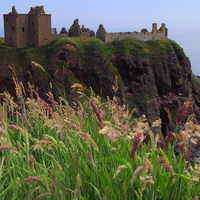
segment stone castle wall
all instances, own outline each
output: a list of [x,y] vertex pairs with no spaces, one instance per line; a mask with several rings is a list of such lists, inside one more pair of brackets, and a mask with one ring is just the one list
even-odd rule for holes
[[[15,15],[10,15],[8,18],[5,14],[4,16],[4,30],[5,40],[5,44],[8,46],[17,46],[17,34],[15,34],[17,27],[17,20]],[[9,25],[9,26],[7,25],[8,23]]]
[[[158,40],[163,40],[168,39],[168,29],[167,29],[165,24],[163,22],[159,29],[157,29],[157,25],[158,24],[154,23],[152,25],[152,31],[150,32],[147,31],[147,29],[142,29],[141,32],[112,32],[106,32],[106,31],[102,24],[100,24],[98,29],[96,33],[96,37],[103,41],[104,42],[108,43],[113,41],[114,40],[122,40],[126,38],[131,38],[133,39],[146,41],[151,40],[157,39]],[[56,28],[52,29],[52,37],[94,37],[95,35],[94,32],[89,29],[82,29],[78,23],[78,19],[77,18],[74,22],[74,24],[70,27],[69,32],[68,32],[64,34],[57,34]]]
[[100,36],[104,38],[104,42],[113,42],[111,41],[118,39],[116,40],[121,40],[126,38],[130,38],[135,39],[142,40],[144,41],[157,39],[158,40],[164,40],[168,38],[167,30],[164,23],[158,31],[157,28],[157,24],[155,23],[154,22],[151,33],[150,31],[149,33],[146,29],[144,29],[140,32],[120,32],[108,33],[106,32],[104,36]]
[[39,46],[44,44],[48,44],[51,40],[51,15],[45,15],[47,14],[38,16],[38,38],[36,46]]
[[7,46],[18,47],[23,47],[38,46],[42,45],[47,44],[50,42],[51,38],[51,15],[47,14],[44,13],[44,11],[43,6],[39,7],[31,8],[30,12],[27,14],[18,14],[13,5],[12,10],[12,12],[8,14],[4,15],[4,25],[5,39],[5,43]]

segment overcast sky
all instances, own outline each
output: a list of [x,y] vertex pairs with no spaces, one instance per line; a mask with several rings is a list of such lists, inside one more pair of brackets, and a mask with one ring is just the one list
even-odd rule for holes
[[158,23],[158,27],[162,23],[166,23],[168,28],[200,28],[200,0],[97,0],[27,0],[1,0],[0,5],[0,27],[3,27],[3,19],[2,15],[11,11],[12,5],[15,5],[17,12],[23,14],[28,13],[31,7],[44,5],[46,14],[52,14],[52,27],[60,28],[63,27],[69,28],[75,18],[78,18],[80,25],[84,24],[87,28],[98,28],[99,24],[103,24],[106,29],[113,28],[127,28],[131,31],[135,28],[146,28],[151,32],[151,25],[153,22]]

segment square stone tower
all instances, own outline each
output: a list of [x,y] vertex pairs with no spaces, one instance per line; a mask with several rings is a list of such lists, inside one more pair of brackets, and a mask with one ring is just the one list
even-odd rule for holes
[[51,39],[51,15],[49,14],[45,14],[44,10],[44,6],[37,6],[33,8],[31,6],[30,12],[27,14],[18,14],[18,13],[13,5],[12,10],[13,11],[9,13],[4,15],[4,24],[5,44],[8,46],[17,47],[21,48],[24,47],[31,47],[35,46],[35,47],[49,43]]

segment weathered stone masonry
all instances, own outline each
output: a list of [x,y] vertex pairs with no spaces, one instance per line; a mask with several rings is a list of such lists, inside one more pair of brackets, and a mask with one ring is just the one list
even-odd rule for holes
[[27,14],[18,14],[14,6],[12,8],[12,12],[9,13],[4,15],[4,27],[5,39],[5,43],[7,46],[18,47],[27,47],[44,45],[49,43],[51,39],[51,15],[49,14],[45,14],[43,6],[37,6],[33,8],[31,8],[29,13]]
[[116,32],[110,33],[106,32],[103,26],[104,25],[100,25],[98,30],[97,33],[97,37],[101,39],[103,41],[107,43],[117,39],[120,40],[127,38],[138,39],[138,40],[142,40],[144,41],[157,39],[158,40],[164,40],[168,38],[168,31],[164,23],[163,22],[159,30],[157,29],[157,25],[158,24],[154,23],[152,25],[152,31],[150,32],[147,31],[147,29],[142,29],[141,32]]

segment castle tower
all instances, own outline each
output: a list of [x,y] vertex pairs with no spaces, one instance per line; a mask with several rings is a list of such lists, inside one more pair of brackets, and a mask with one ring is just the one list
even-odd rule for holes
[[28,12],[29,18],[29,45],[32,46],[38,46],[46,44],[50,42],[51,38],[51,15],[47,14],[45,14],[44,10],[44,6],[37,6],[34,8],[31,7],[29,14]]
[[[17,47],[18,46],[17,39],[18,35],[17,24],[19,17],[18,19],[18,14],[15,8],[15,6],[12,6],[12,13],[11,11],[8,15],[4,15],[4,30],[5,40],[5,44],[8,46],[13,46]],[[23,26],[24,28],[24,25]]]
[[164,32],[166,39],[168,36],[168,29],[166,27],[165,23],[162,23],[161,26],[160,30],[163,32]]
[[153,23],[152,26],[152,32],[157,32],[157,23]]
[[18,47],[23,47],[38,46],[46,44],[50,42],[51,38],[51,15],[47,14],[45,14],[43,6],[36,6],[35,8],[31,8],[30,12],[27,14],[18,14],[14,6],[12,8],[12,12],[9,13],[4,15],[4,27],[5,39],[5,43],[7,46]]
[[161,26],[160,30],[163,31],[165,31],[166,27],[165,23],[162,23]]

